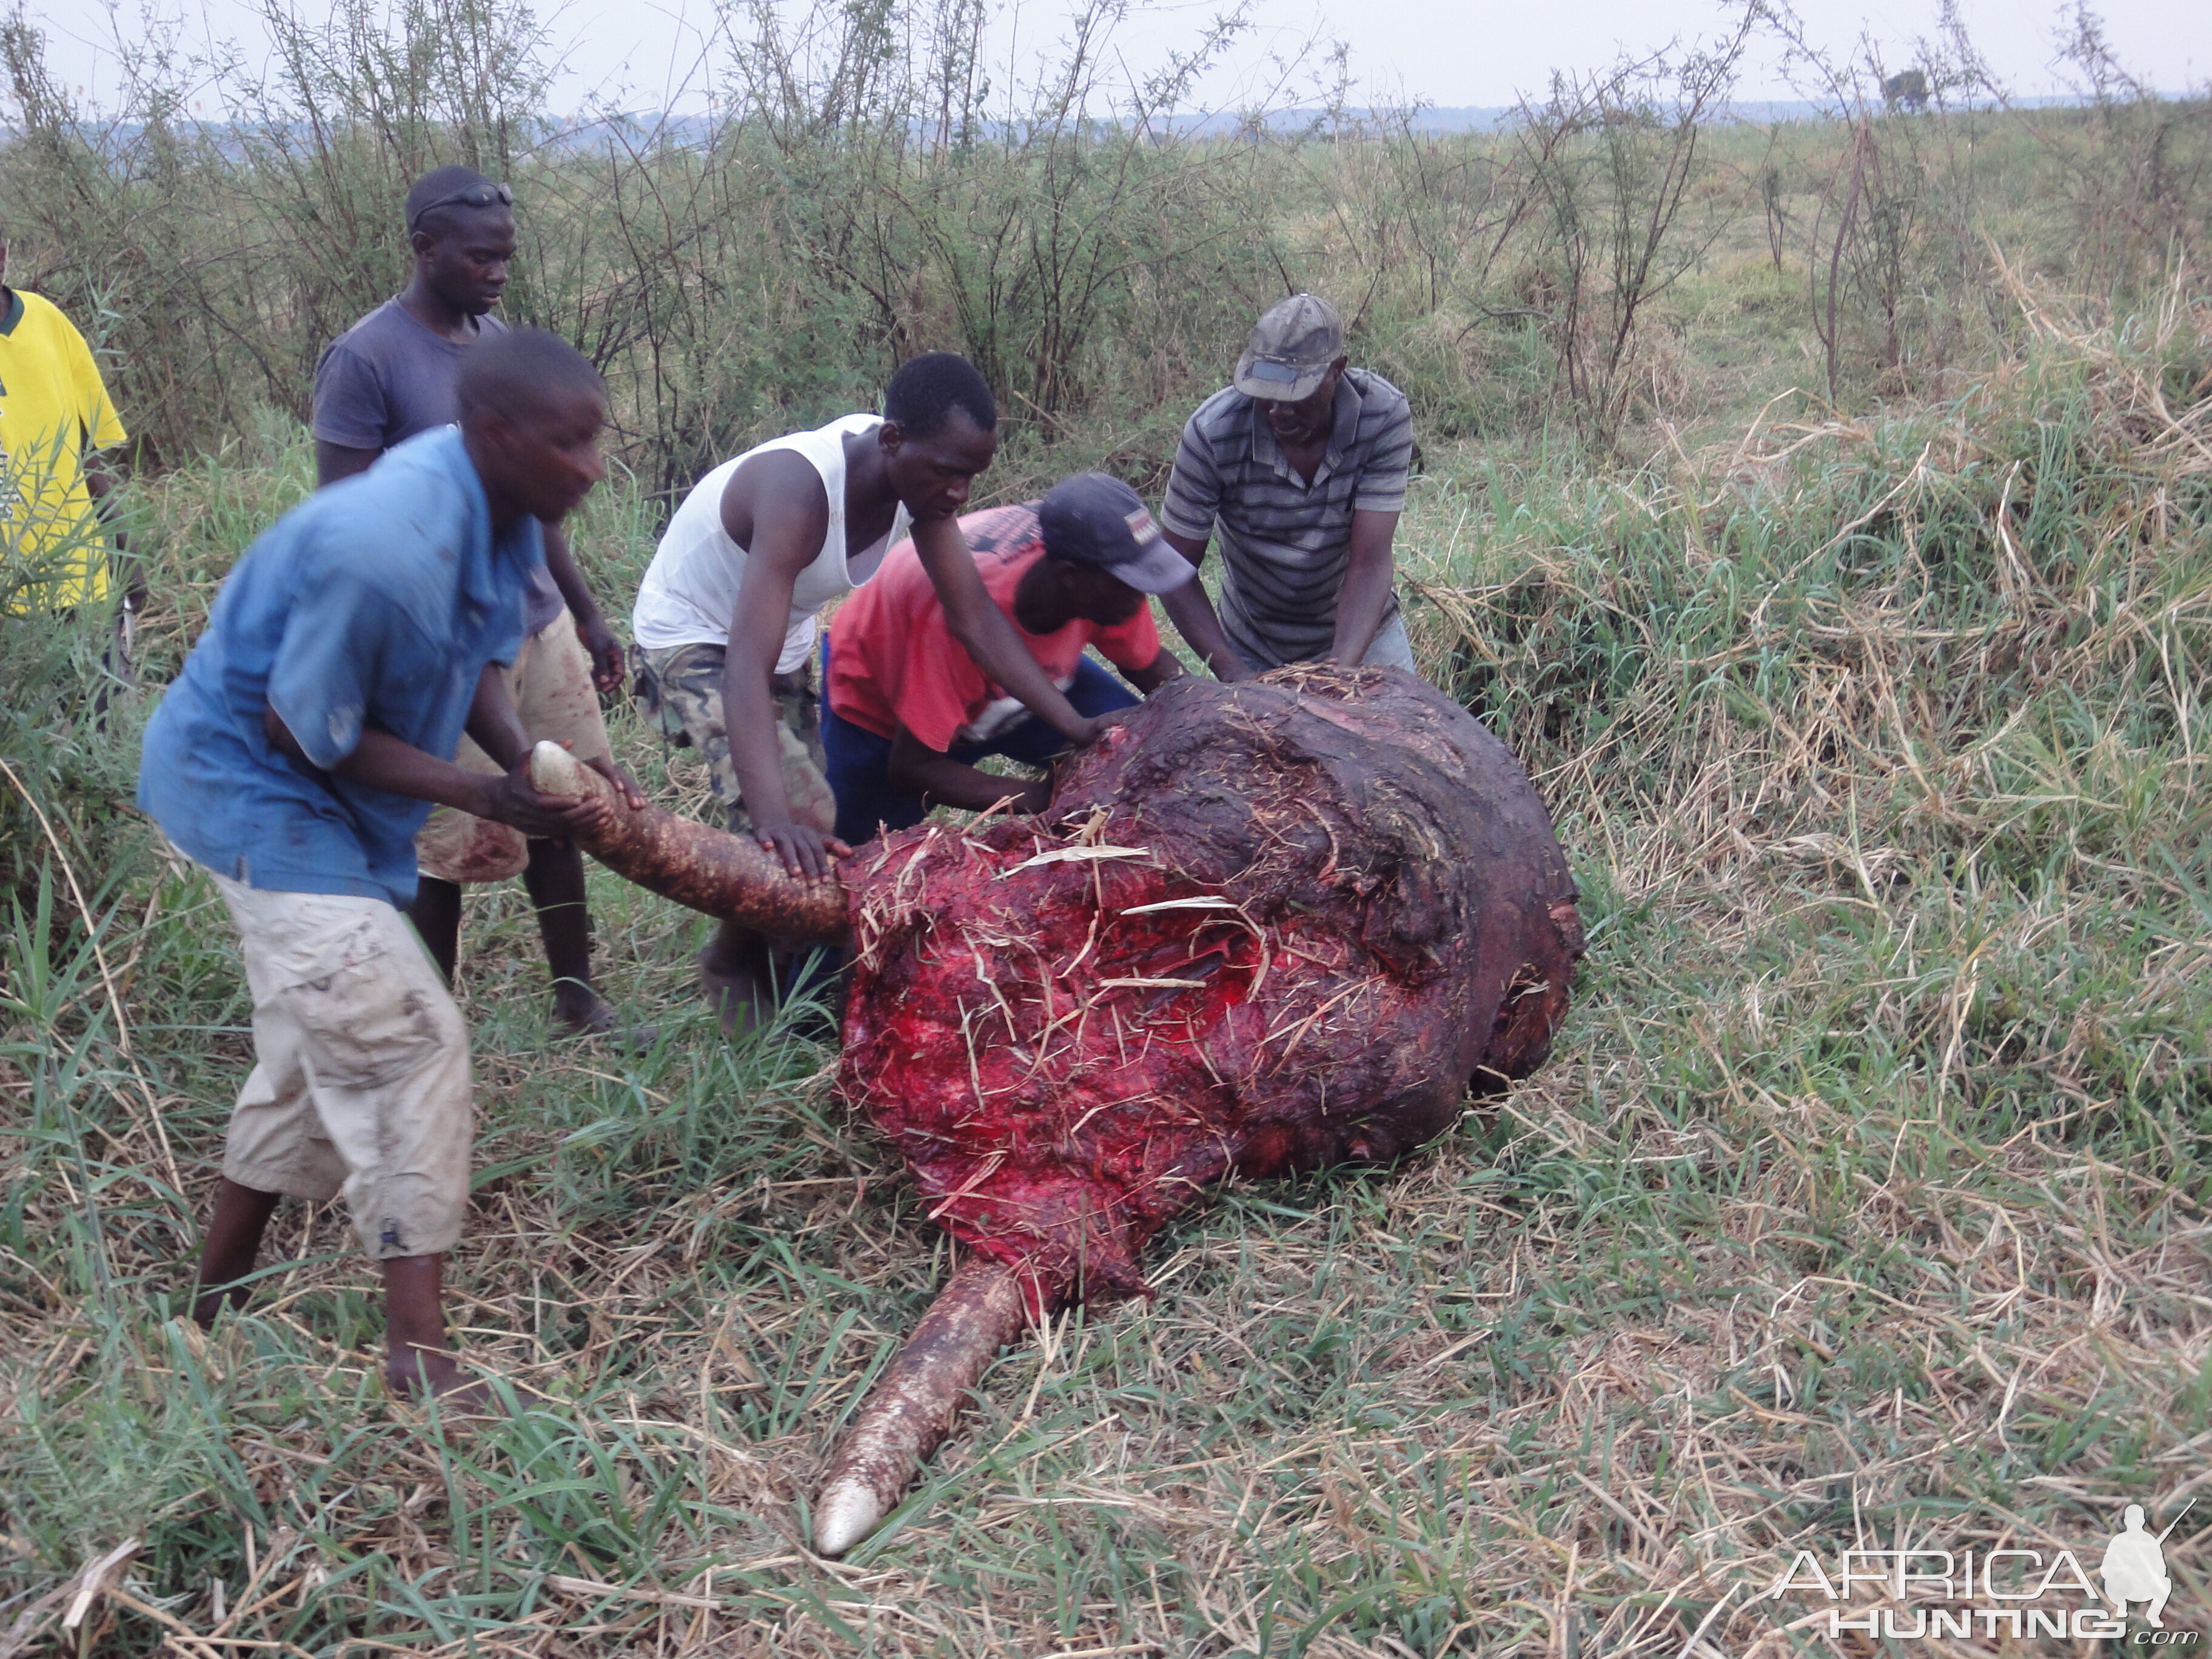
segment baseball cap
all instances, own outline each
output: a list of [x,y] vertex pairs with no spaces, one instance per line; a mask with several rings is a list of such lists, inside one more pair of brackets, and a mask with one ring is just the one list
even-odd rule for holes
[[1038,504],[1039,524],[1048,556],[1071,562],[1104,569],[1130,586],[1146,593],[1164,593],[1180,587],[1195,574],[1195,567],[1165,541],[1143,501],[1131,487],[1109,475],[1094,471],[1073,476],[1055,486]]
[[1330,303],[1311,294],[1298,294],[1275,305],[1260,319],[1237,366],[1233,383],[1237,392],[1253,398],[1297,401],[1314,393],[1329,368],[1344,351],[1344,323]]

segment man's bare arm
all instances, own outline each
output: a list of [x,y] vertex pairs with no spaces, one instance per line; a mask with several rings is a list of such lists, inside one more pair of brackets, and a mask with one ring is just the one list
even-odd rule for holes
[[[511,773],[526,763],[534,745],[521,721],[507,687],[504,673],[498,664],[490,664],[480,674],[465,728],[469,736],[496,765]],[[605,757],[592,757],[584,763],[607,780],[631,811],[641,810],[647,804],[643,793],[628,770]]]
[[[1162,597],[1163,606],[1180,634],[1218,678],[1225,683],[1251,677],[1254,671],[1228,641],[1201,580],[1195,578]],[[1196,568],[1201,568],[1208,542],[1163,529],[1163,538]]]
[[622,684],[625,665],[623,649],[582,576],[562,525],[548,523],[541,525],[546,567],[574,619],[579,638],[592,660],[593,687],[602,693],[612,691]]
[[118,484],[108,469],[105,457],[95,451],[84,455],[82,470],[87,490],[100,521],[109,527],[116,550],[119,552],[126,550],[125,533],[120,527],[120,506],[114,495]]
[[850,852],[846,844],[793,820],[781,777],[771,683],[783,646],[797,576],[819,552],[828,524],[828,497],[819,473],[804,458],[789,452],[772,452],[739,467],[725,489],[721,514],[725,530],[748,552],[726,652],[723,689],[724,725],[743,801],[761,844],[780,854],[791,875],[817,878],[829,872],[831,858]]
[[[356,747],[331,773],[367,787],[446,805],[508,824],[535,838],[566,838],[596,829],[609,809],[599,798],[541,795],[528,781],[526,746],[519,757],[492,756],[510,769],[496,779],[470,773],[373,726],[364,729]],[[484,671],[492,690],[480,678],[471,720],[490,696],[493,708],[482,728],[498,743],[506,726],[520,731],[509,704],[501,720],[495,707],[507,701],[495,666]],[[264,706],[263,728],[272,745],[298,763],[313,768],[313,764],[273,707]]]
[[488,664],[480,674],[465,728],[467,735],[501,769],[512,769],[528,752],[532,744],[505,684],[505,678],[497,664]]
[[366,471],[386,452],[380,449],[358,449],[338,445],[319,438],[314,441],[318,489]]
[[100,522],[108,529],[118,561],[122,568],[125,601],[132,613],[142,611],[148,594],[143,562],[130,553],[126,532],[122,527],[120,504],[115,494],[118,485],[103,457],[96,451],[84,455],[82,470],[88,495]]
[[1147,696],[1170,681],[1184,677],[1186,672],[1179,659],[1171,652],[1164,647],[1152,664],[1144,669],[1136,671],[1122,671],[1123,678],[1141,694]]
[[902,725],[896,733],[887,766],[887,777],[895,788],[922,796],[927,802],[972,811],[983,811],[1012,797],[1018,811],[1037,812],[1049,803],[1051,788],[1048,778],[1025,781],[986,773],[929,748]]
[[1390,597],[1394,572],[1392,544],[1399,513],[1356,510],[1352,516],[1349,562],[1337,599],[1335,634],[1330,656],[1340,664],[1354,667],[1363,662],[1379,629]]
[[1014,626],[986,589],[955,518],[947,518],[914,525],[914,544],[943,608],[950,632],[987,677],[1079,747],[1092,742],[1107,724],[1081,715],[1054,685],[1021,640]]

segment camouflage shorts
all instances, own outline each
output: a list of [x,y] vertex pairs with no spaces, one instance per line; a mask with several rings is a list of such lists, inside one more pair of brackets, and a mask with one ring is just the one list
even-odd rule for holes
[[[726,648],[717,645],[694,644],[664,649],[632,647],[633,698],[647,723],[672,745],[692,747],[708,767],[714,793],[728,810],[731,830],[745,834],[751,827],[733,765],[722,715]],[[782,781],[794,821],[812,825],[826,836],[834,827],[836,806],[826,777],[813,667],[810,665],[796,672],[775,676],[771,687],[779,717],[776,727]]]

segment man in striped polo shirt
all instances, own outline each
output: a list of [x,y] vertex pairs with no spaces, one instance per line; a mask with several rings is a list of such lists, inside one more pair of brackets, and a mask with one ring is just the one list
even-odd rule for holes
[[1162,599],[1182,636],[1224,681],[1291,662],[1321,659],[1413,668],[1411,649],[1393,589],[1392,537],[1403,505],[1413,441],[1407,397],[1377,374],[1347,367],[1341,317],[1325,300],[1302,293],[1272,307],[1255,325],[1231,386],[1209,398],[1186,423],[1160,517],[1166,539],[1196,566],[1218,532],[1224,566],[1218,615],[1200,583],[1188,582]]

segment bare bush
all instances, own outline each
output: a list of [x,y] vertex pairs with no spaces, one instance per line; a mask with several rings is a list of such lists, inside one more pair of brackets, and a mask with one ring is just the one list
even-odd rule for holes
[[[270,66],[249,75],[239,53],[194,58],[159,20],[126,52],[112,108],[88,109],[49,72],[42,37],[21,9],[0,21],[0,183],[21,276],[84,322],[149,463],[159,465],[251,434],[264,409],[303,416],[314,362],[329,340],[401,283],[406,258],[397,207],[411,177],[457,161],[514,183],[521,250],[508,311],[574,339],[610,376],[622,455],[662,495],[764,433],[867,403],[898,362],[924,349],[959,349],[983,368],[1008,411],[1016,452],[1073,441],[1148,480],[1164,468],[1182,413],[1219,382],[1251,318],[1288,290],[1328,291],[1352,318],[1356,352],[1407,389],[1431,438],[1540,428],[1559,412],[1601,447],[1688,398],[1672,297],[1744,216],[1764,217],[1767,262],[1804,284],[1800,316],[1832,403],[1912,390],[1958,356],[1966,336],[2016,328],[1990,279],[1989,245],[2062,248],[2038,269],[2136,294],[2206,252],[2212,105],[2156,97],[2119,70],[2086,14],[2069,37],[2085,106],[2062,111],[2007,104],[1957,25],[1912,50],[1931,107],[1909,117],[1886,111],[1880,52],[1824,58],[1778,0],[1748,4],[1723,39],[1556,80],[1495,132],[1437,132],[1418,108],[1354,112],[1344,58],[1313,47],[1231,119],[1192,109],[1198,79],[1244,33],[1246,12],[1224,14],[1151,75],[1131,76],[1113,41],[1120,0],[1082,0],[1054,56],[1013,86],[984,74],[980,0],[817,0],[805,8],[726,0],[703,115],[550,114],[554,48],[522,0],[349,0],[325,17],[264,0]],[[1755,162],[1729,131],[1727,103],[1747,39],[1764,28],[1789,40],[1835,119],[1772,129]]]
[[1731,91],[1752,26],[1748,18],[1714,48],[1620,62],[1605,73],[1585,77],[1555,76],[1550,96],[1541,105],[1525,100],[1509,141],[1533,210],[1535,273],[1543,285],[1539,311],[1553,343],[1560,380],[1585,428],[1608,443],[1618,434],[1635,386],[1638,335],[1652,303],[1694,264],[1719,226],[1709,222],[1684,235],[1680,220],[1692,186],[1699,176],[1710,123]]

